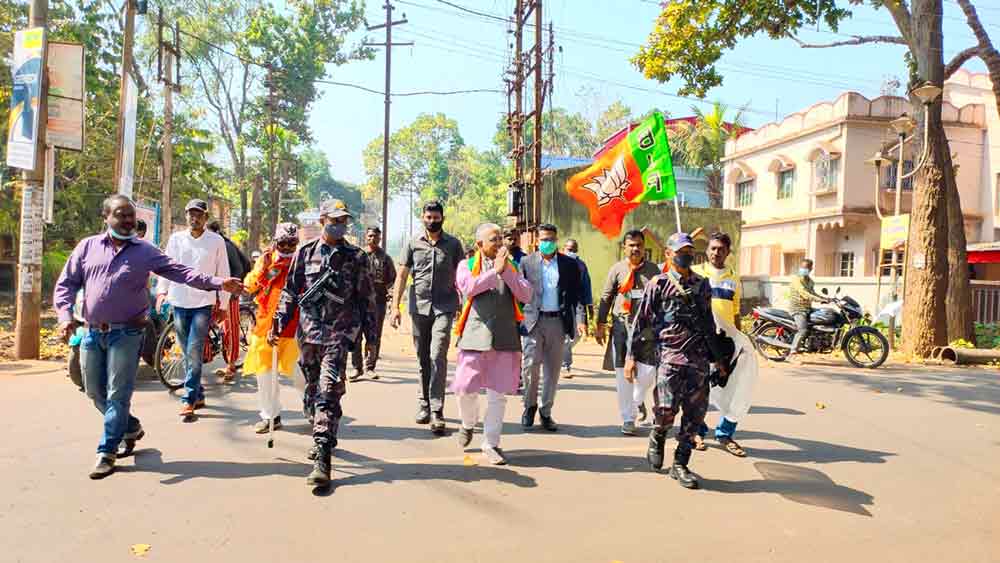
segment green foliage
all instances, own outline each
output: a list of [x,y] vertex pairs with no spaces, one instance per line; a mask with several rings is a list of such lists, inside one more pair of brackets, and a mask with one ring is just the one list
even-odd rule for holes
[[[389,172],[389,196],[414,194],[422,201],[433,199],[445,201],[452,195],[448,190],[449,176],[449,163],[457,157],[464,144],[456,121],[440,114],[421,114],[410,124],[390,135]],[[367,200],[381,201],[383,157],[383,136],[378,136],[369,143],[362,153],[367,180],[360,190]]]
[[62,244],[55,244],[45,251],[42,262],[42,293],[45,297],[51,295],[55,284],[60,274],[72,251],[71,249]]
[[996,323],[980,323],[976,322],[974,326],[975,334],[975,343],[977,348],[1000,348],[1000,326]]
[[[836,0],[671,0],[664,6],[646,43],[632,61],[646,77],[665,83],[677,76],[683,83],[679,94],[704,97],[709,89],[721,84],[723,79],[716,69],[716,64],[725,51],[733,49],[740,40],[763,34],[775,39],[792,36],[805,26],[815,26],[818,16],[831,31],[837,31],[840,22],[851,15],[850,11],[836,6]],[[872,5],[881,5],[881,0],[874,0]],[[859,3],[863,0],[848,0],[852,3]]]
[[327,199],[338,199],[342,200],[355,217],[359,218],[366,210],[365,201],[358,186],[334,179],[331,174],[331,168],[328,158],[323,152],[316,149],[307,149],[301,154],[301,158],[305,179],[305,188],[303,192],[303,196],[309,206],[314,208],[319,206],[321,202]]
[[674,164],[705,171],[707,182],[707,190],[712,207],[722,207],[723,174],[724,166],[721,159],[725,156],[726,141],[737,137],[745,126],[742,111],[738,111],[733,117],[727,119],[727,107],[715,102],[708,113],[693,105],[692,110],[696,119],[695,123],[680,122],[670,130],[670,142]]

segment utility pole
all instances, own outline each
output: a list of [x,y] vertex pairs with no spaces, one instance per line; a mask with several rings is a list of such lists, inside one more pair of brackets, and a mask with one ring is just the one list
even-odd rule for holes
[[[507,80],[508,88],[508,131],[513,145],[509,157],[514,164],[514,181],[509,185],[508,200],[508,222],[515,223],[520,231],[530,230],[541,221],[541,194],[542,190],[541,157],[543,145],[543,111],[547,92],[551,91],[554,74],[552,67],[554,46],[551,22],[549,27],[550,39],[546,60],[544,62],[542,43],[544,32],[542,21],[542,0],[516,0],[513,18],[514,50],[511,69],[507,73],[513,77]],[[533,81],[533,109],[525,115],[525,96],[529,75]],[[534,46],[527,52],[523,52],[525,37],[525,27],[535,27]],[[529,119],[532,124],[532,145],[526,146],[524,125]],[[528,176],[526,157],[530,157],[531,177]],[[549,66],[548,79],[543,78],[546,62]]]
[[[408,23],[404,12],[402,20],[392,21],[392,12],[394,8],[390,1],[386,0],[384,7],[386,15],[385,23],[373,26],[366,26],[369,31],[385,28],[386,38],[384,43],[364,43],[365,46],[384,46],[386,53],[384,98],[383,168],[382,189],[382,232],[383,240],[388,240],[388,176],[390,124],[391,84],[391,61],[392,47],[413,45],[413,42],[392,42],[392,27]],[[410,213],[412,230],[412,193],[411,196]]]
[[[161,7],[157,22],[158,50],[158,78],[163,85],[164,107],[164,123],[161,184],[161,211],[160,240],[163,244],[172,232],[172,156],[173,110],[172,93],[180,90],[180,36],[179,23],[175,23],[173,30],[173,44],[165,42],[163,37],[164,25],[163,12]],[[174,65],[176,59],[176,76],[174,72]]]
[[268,182],[268,189],[271,201],[271,218],[269,224],[270,228],[268,232],[273,233],[277,224],[278,211],[277,206],[279,203],[280,189],[275,180],[274,155],[274,147],[276,136],[274,117],[275,100],[274,77],[271,66],[269,64],[266,81],[266,85],[268,89],[267,108],[268,149],[267,154]]
[[123,162],[123,147],[125,131],[126,94],[128,87],[129,74],[133,65],[133,51],[135,20],[135,0],[125,0],[125,27],[124,31],[122,63],[120,82],[119,109],[115,163],[114,168],[114,185],[117,191],[120,184]]
[[[16,305],[15,345],[14,354],[16,359],[38,359],[40,350],[41,277],[42,265],[42,232],[43,188],[45,169],[45,134],[47,123],[47,107],[48,81],[46,69],[47,56],[43,50],[39,79],[40,86],[37,112],[39,121],[35,147],[36,155],[34,169],[22,171],[22,203],[20,229],[19,270]],[[29,15],[29,28],[47,28],[48,0],[31,0]]]

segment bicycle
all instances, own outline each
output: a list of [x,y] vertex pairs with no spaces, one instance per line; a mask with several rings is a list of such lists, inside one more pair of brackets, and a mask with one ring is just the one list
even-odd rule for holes
[[[165,326],[157,342],[154,360],[154,369],[163,385],[172,392],[183,386],[185,376],[183,364],[184,352],[178,344],[174,321],[170,320]],[[226,340],[223,336],[223,327],[213,319],[210,324],[203,349],[203,363],[208,364],[214,360],[221,350],[224,358],[229,356]],[[240,327],[239,352],[235,366],[238,368],[242,367],[248,344],[248,334],[252,328],[252,324],[245,324],[244,304],[240,304]],[[248,316],[252,318],[252,313]]]

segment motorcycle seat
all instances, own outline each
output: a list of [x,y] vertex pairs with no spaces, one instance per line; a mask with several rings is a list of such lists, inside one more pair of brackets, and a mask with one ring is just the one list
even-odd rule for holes
[[775,317],[783,318],[791,320],[792,318],[791,314],[783,309],[775,308],[761,308],[760,310],[762,314],[766,314]]

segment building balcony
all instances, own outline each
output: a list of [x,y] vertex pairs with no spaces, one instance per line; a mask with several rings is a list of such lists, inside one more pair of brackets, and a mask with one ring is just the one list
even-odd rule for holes
[[[882,187],[879,191],[879,205],[881,210],[884,215],[892,215],[895,211],[895,187]],[[913,191],[904,188],[901,193],[900,204],[900,213],[909,213],[912,207],[912,201]]]

